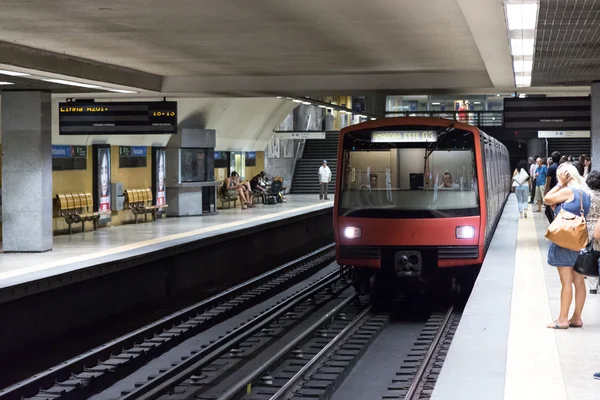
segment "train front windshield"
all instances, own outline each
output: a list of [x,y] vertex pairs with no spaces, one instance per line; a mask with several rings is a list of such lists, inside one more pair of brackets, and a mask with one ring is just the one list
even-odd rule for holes
[[441,128],[428,126],[423,127],[407,126],[381,130],[352,132],[345,135],[343,146],[342,177],[338,215],[353,217],[390,218],[443,218],[479,215],[479,206],[473,132],[455,129],[449,131]]

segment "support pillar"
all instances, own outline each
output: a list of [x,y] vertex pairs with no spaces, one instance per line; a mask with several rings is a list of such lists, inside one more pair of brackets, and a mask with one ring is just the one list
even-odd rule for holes
[[527,140],[527,156],[530,157],[535,157],[535,156],[544,158],[544,156],[551,156],[548,154],[546,154],[546,143],[545,139],[536,138],[532,138]]
[[[591,147],[592,167],[597,170],[600,160],[600,81],[593,81],[591,87]],[[594,163],[596,163],[596,167],[594,167]]]
[[4,252],[42,252],[52,250],[52,164],[51,133],[51,95],[47,92],[26,91],[20,92],[6,92],[2,93],[1,106],[2,160],[2,246]]

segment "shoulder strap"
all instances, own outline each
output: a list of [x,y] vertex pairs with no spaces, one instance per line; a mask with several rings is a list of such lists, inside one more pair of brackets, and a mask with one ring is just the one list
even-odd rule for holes
[[584,212],[582,200],[583,198],[583,193],[581,189],[579,190],[580,200],[580,214],[583,218]]

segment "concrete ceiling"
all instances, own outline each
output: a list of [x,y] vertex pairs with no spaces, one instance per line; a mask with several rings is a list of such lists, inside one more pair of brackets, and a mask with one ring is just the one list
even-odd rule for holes
[[512,68],[502,3],[497,0],[423,0],[419,1],[377,0],[331,0],[324,2],[317,0],[266,0],[217,2],[213,0],[179,0],[175,1],[141,0],[91,2],[78,0],[4,0],[0,4],[0,63],[97,81],[106,82],[175,95],[222,96],[260,96],[278,94],[302,95],[374,92],[427,92],[432,90],[461,92],[514,90]]

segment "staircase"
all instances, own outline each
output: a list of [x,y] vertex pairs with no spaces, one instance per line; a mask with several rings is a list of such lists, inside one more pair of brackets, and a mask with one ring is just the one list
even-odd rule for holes
[[335,133],[326,133],[326,139],[309,139],[305,141],[304,151],[301,159],[297,159],[291,186],[291,193],[304,194],[318,194],[320,190],[318,176],[318,172],[323,160],[327,160],[330,169],[332,173],[332,178],[328,188],[328,193],[333,194],[335,190],[338,140],[339,135],[336,131]]

